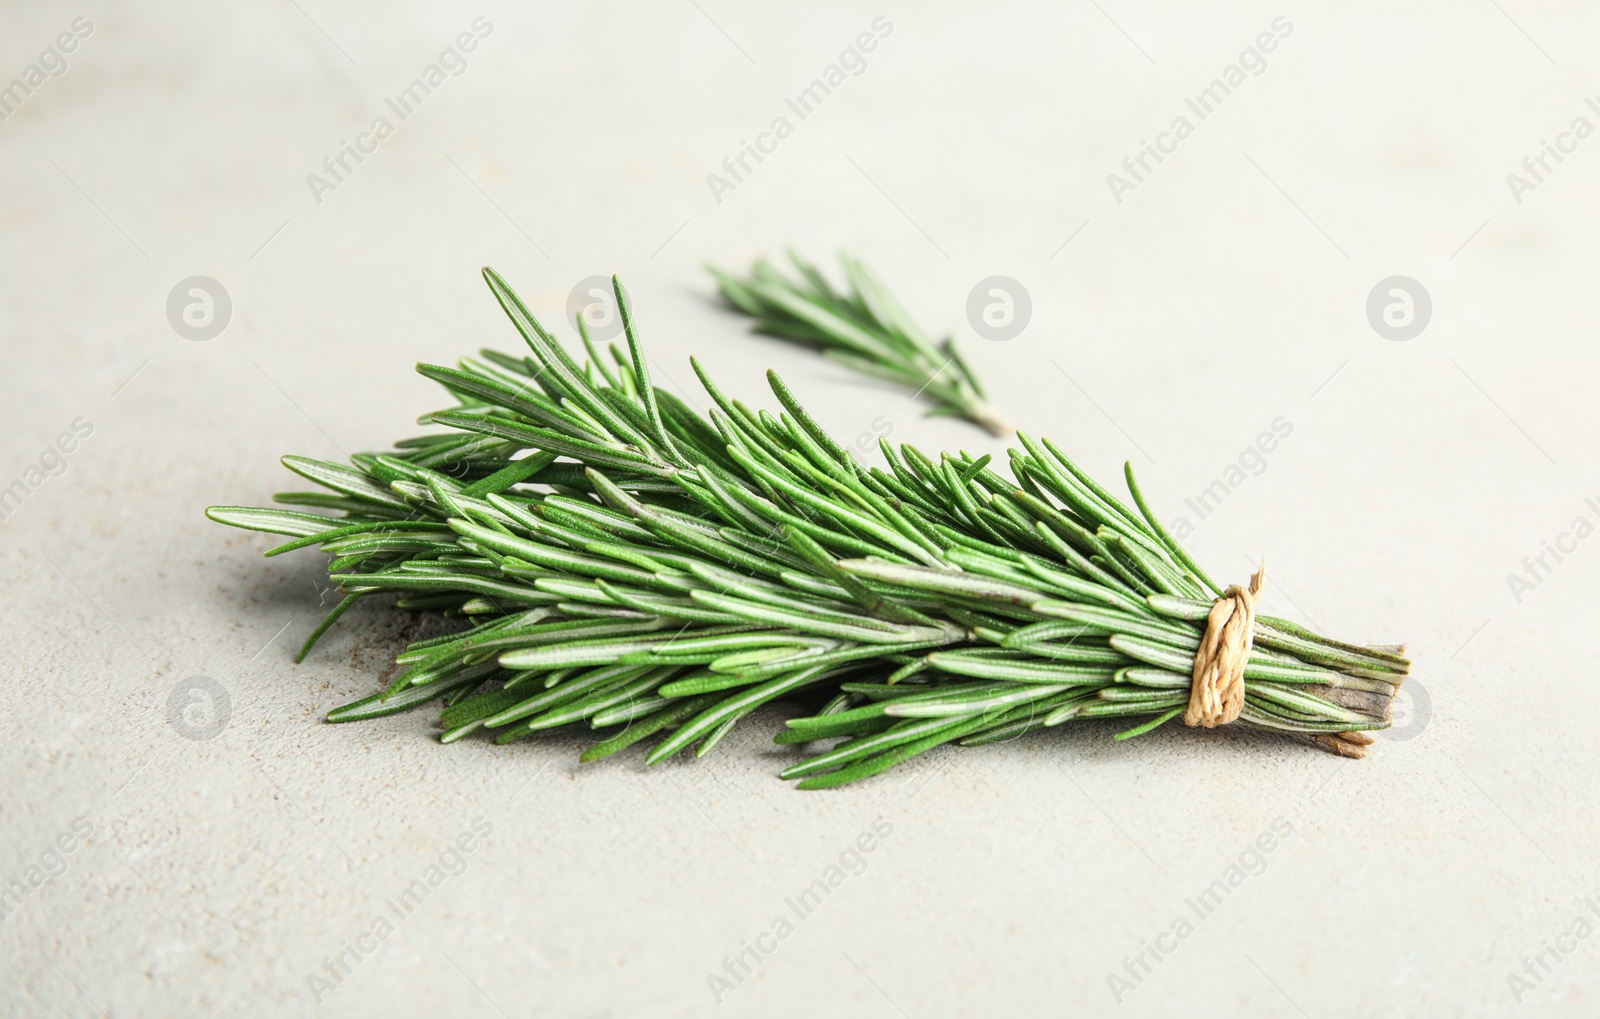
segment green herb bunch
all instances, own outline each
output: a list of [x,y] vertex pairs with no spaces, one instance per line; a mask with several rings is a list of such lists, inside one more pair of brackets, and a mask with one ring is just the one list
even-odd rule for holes
[[[1117,717],[1132,723],[1117,739],[1145,734],[1183,713],[1193,659],[1218,587],[1162,528],[1127,469],[1135,512],[1089,477],[1050,441],[1019,433],[1006,478],[986,455],[927,456],[909,444],[880,443],[887,467],[865,467],[810,417],[776,374],[768,374],[779,412],[757,411],[727,397],[697,362],[693,365],[714,407],[705,415],[652,384],[626,292],[614,284],[628,346],[601,354],[584,334],[587,362],[575,362],[492,269],[484,278],[530,349],[520,358],[487,350],[452,367],[419,365],[459,402],[420,419],[449,431],[403,440],[388,454],[356,454],[350,466],[290,456],[283,463],[324,491],[276,495],[278,503],[322,510],[214,506],[207,515],[221,523],[293,537],[267,555],[315,546],[333,557],[328,573],[346,596],[306,643],[302,656],[340,615],[364,596],[393,591],[401,608],[441,610],[470,622],[465,630],[412,643],[398,658],[401,669],[387,689],[329,712],[335,723],[373,718],[441,699],[444,743],[486,729],[504,744],[562,725],[589,725],[605,736],[581,757],[591,762],[653,737],[651,765],[692,746],[702,755],[756,709],[781,700],[792,713],[776,742],[813,748],[782,774],[811,789],[855,782],[943,743],[992,743],[1074,719]],[[1256,616],[1241,724],[1314,738],[1332,750],[1360,757],[1366,730],[1382,729],[1409,664],[1398,648],[1341,644],[1276,617]]]

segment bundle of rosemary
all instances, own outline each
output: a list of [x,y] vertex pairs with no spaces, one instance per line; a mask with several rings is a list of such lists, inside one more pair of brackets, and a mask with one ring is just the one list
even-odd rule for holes
[[816,748],[782,773],[810,789],[855,782],[943,743],[992,743],[1074,719],[1117,717],[1134,723],[1116,739],[1141,735],[1182,715],[1190,725],[1240,724],[1308,737],[1339,753],[1360,757],[1409,669],[1401,648],[1346,645],[1253,610],[1260,584],[1222,591],[1164,530],[1126,470],[1135,512],[1090,478],[1052,442],[1019,433],[1006,478],[983,455],[926,456],[911,445],[881,444],[887,468],[863,466],[812,419],[776,375],[768,375],[780,412],[756,411],[726,397],[697,362],[693,366],[715,407],[706,417],[652,384],[625,290],[614,284],[628,345],[604,358],[583,333],[589,360],[580,366],[540,324],[497,273],[484,276],[531,352],[519,357],[488,350],[453,367],[419,365],[459,402],[420,419],[451,430],[404,440],[391,453],[354,455],[351,466],[288,456],[284,465],[326,491],[276,495],[277,502],[332,512],[214,506],[207,515],[221,523],[293,537],[266,555],[320,546],[345,597],[305,644],[301,656],[359,598],[396,591],[399,608],[441,610],[470,621],[468,629],[412,643],[397,659],[402,668],[388,689],[329,712],[330,722],[366,720],[443,698],[444,743],[487,729],[503,744],[561,725],[589,725],[607,734],[581,757],[592,762],[655,736],[648,764],[692,746],[703,755],[755,709],[781,699],[798,707],[776,742]]

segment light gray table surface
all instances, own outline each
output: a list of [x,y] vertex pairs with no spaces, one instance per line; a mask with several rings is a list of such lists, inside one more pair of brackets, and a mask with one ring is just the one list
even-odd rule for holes
[[[1600,242],[1600,12],[1571,2],[1166,5],[1112,0],[1037,5],[661,3],[465,7],[316,0],[141,5],[9,3],[0,21],[0,124],[0,491],[0,672],[9,687],[0,732],[0,1012],[10,1015],[893,1016],[1100,1015],[1264,1016],[1594,1015],[1600,998],[1595,629],[1600,513],[1596,247]],[[1268,610],[1360,643],[1408,643],[1416,663],[1397,728],[1361,763],[1245,732],[1168,729],[1115,745],[1106,726],[1069,726],[989,749],[945,749],[849,790],[802,794],[780,780],[775,714],[752,717],[709,757],[644,769],[641,754],[579,768],[585,734],[440,747],[428,711],[350,727],[322,724],[324,711],[374,688],[419,621],[387,606],[362,604],[299,666],[292,655],[326,608],[322,557],[260,558],[271,539],[209,524],[202,509],[297,487],[275,458],[381,449],[447,400],[411,366],[518,341],[477,275],[495,265],[561,333],[567,293],[583,277],[621,273],[663,384],[692,393],[691,354],[743,399],[771,407],[761,372],[775,366],[835,432],[1002,454],[1004,443],[801,351],[755,337],[710,299],[705,262],[738,268],[788,245],[823,261],[842,248],[866,258],[931,332],[954,334],[1013,421],[1056,439],[1107,482],[1131,458],[1155,504],[1215,574],[1240,582],[1265,557]],[[991,342],[967,321],[968,291],[997,274],[1027,289],[1033,317],[1018,338]],[[168,322],[168,294],[197,274],[223,286],[232,308],[219,337],[187,340]],[[1412,339],[1388,340],[1368,321],[1368,293],[1392,275],[1426,289],[1432,315]],[[231,714],[213,739],[187,739],[169,704],[200,675],[221,686]],[[726,189],[707,179],[782,116],[792,129]],[[838,62],[847,73],[802,120],[786,105]],[[441,59],[447,74],[401,118],[389,103]],[[760,963],[731,991],[712,978],[752,945]],[[322,166],[347,143],[371,148],[335,180]],[[1262,457],[1248,452],[1275,420],[1289,434]],[[1192,901],[1219,879],[1230,892],[1210,907]],[[1131,176],[1143,144],[1171,149]],[[1224,479],[1203,518],[1188,505]],[[794,900],[832,877],[820,906]],[[1226,96],[1210,85],[1243,64]]]

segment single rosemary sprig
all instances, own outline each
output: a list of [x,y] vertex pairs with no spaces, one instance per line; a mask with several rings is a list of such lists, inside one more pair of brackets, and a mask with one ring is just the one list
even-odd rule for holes
[[950,337],[933,344],[893,297],[862,264],[846,255],[840,256],[849,291],[838,292],[817,269],[790,252],[797,277],[789,278],[765,259],[756,261],[748,277],[741,278],[708,266],[724,297],[734,308],[756,319],[751,330],[817,349],[827,357],[867,375],[905,385],[934,403],[929,416],[962,416],[1003,437],[1015,430],[999,417]]
[[[402,608],[442,610],[469,621],[466,630],[413,643],[397,659],[402,668],[388,689],[329,712],[330,722],[373,718],[441,699],[444,743],[484,730],[504,744],[559,725],[588,725],[608,734],[582,756],[595,761],[644,739],[658,740],[645,759],[653,764],[692,746],[703,755],[749,714],[774,701],[804,705],[776,741],[803,745],[844,739],[783,772],[807,789],[855,782],[942,743],[985,744],[1078,718],[1124,718],[1128,739],[1167,723],[1184,710],[1192,661],[1218,588],[1160,526],[1127,469],[1134,511],[1093,481],[1051,442],[1020,433],[1005,478],[986,455],[926,456],[911,445],[881,444],[887,468],[863,466],[814,421],[775,374],[768,375],[780,412],[755,411],[727,397],[696,362],[694,367],[714,406],[707,419],[652,383],[624,289],[615,283],[628,346],[580,365],[549,335],[496,273],[484,276],[531,351],[520,357],[487,350],[452,367],[419,365],[458,401],[420,420],[450,430],[401,441],[390,454],[356,454],[350,466],[287,456],[283,463],[324,490],[278,495],[278,502],[330,512],[214,506],[213,521],[291,537],[267,555],[318,545],[346,597],[302,649],[361,597],[394,591]],[[1360,757],[1367,731],[1388,725],[1390,701],[1410,668],[1398,649],[1340,644],[1279,618],[1256,616],[1240,724],[1315,739],[1334,751]]]

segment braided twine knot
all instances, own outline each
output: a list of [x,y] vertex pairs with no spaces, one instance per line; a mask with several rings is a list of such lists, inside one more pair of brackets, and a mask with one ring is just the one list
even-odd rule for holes
[[[1232,586],[1214,602],[1207,619],[1206,629],[1194,658],[1189,701],[1182,720],[1187,726],[1211,728],[1232,722],[1238,718],[1245,701],[1244,670],[1252,649],[1256,600],[1262,591],[1265,575],[1264,566],[1252,575],[1248,587]],[[1349,731],[1340,733],[1318,733],[1312,737],[1316,743],[1342,756],[1361,759],[1374,740],[1364,732]]]
[[1262,590],[1265,574],[1264,567],[1253,574],[1248,587],[1232,586],[1214,602],[1208,617],[1206,629],[1194,658],[1189,701],[1182,720],[1187,726],[1211,728],[1232,722],[1238,718],[1245,701],[1244,669],[1252,649],[1255,603]]

